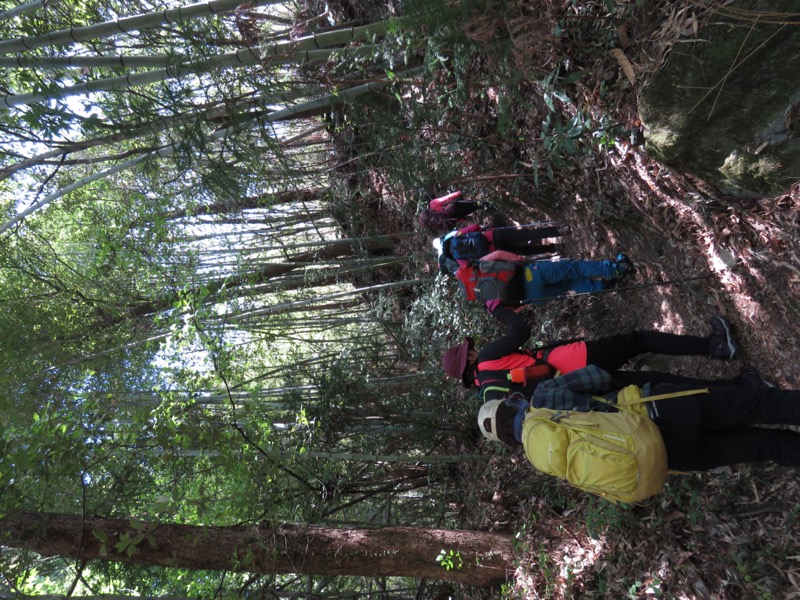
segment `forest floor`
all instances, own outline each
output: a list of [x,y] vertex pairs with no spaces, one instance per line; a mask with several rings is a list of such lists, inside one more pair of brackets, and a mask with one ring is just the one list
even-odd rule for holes
[[[565,255],[575,258],[607,258],[623,250],[640,266],[635,285],[703,276],[696,280],[564,301],[560,305],[525,312],[545,339],[594,337],[637,329],[704,335],[712,315],[725,315],[734,326],[742,357],[728,363],[708,359],[649,357],[631,368],[651,367],[697,377],[735,377],[743,363],[753,364],[767,378],[784,389],[800,386],[800,293],[800,243],[797,236],[800,186],[777,197],[750,199],[723,197],[705,182],[648,158],[646,146],[632,146],[624,140],[581,156],[534,185],[532,166],[541,141],[540,123],[548,110],[534,81],[520,83],[525,100],[510,107],[520,142],[503,141],[462,155],[465,172],[481,172],[475,165],[492,165],[495,173],[520,176],[489,178],[469,184],[474,196],[492,201],[515,224],[555,219],[572,226],[572,235],[564,239]],[[521,452],[499,453],[487,443],[482,450],[495,454],[490,464],[463,470],[465,527],[517,532],[521,559],[503,592],[509,597],[547,598],[590,597],[747,598],[800,597],[800,495],[797,470],[758,465],[719,469],[712,473],[671,476],[664,494],[640,506],[620,509],[533,474]],[[584,52],[581,67],[591,74],[580,82],[580,105],[589,111],[605,111],[615,123],[637,124],[637,93],[666,56],[675,40],[695,29],[702,16],[691,2],[654,3],[619,24],[617,41],[635,70],[636,82],[630,86],[618,61],[605,48]],[[453,118],[455,126],[466,128],[498,113],[498,95],[485,87]],[[556,63],[563,48],[536,50],[538,64]],[[489,57],[472,65],[473,72],[494,68]],[[543,3],[555,11],[557,3]]]

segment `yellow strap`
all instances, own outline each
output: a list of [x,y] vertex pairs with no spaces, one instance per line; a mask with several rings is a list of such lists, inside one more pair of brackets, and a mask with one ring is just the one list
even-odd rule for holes
[[708,388],[702,388],[704,389],[687,390],[645,397],[641,398],[639,402],[644,402],[653,401],[670,398],[680,397],[698,394],[706,394],[711,392]]
[[707,387],[702,389],[686,390],[662,394],[644,397],[632,400],[627,400],[624,402],[619,402],[619,397],[618,399],[617,406],[629,406],[637,404],[644,403],[651,401],[656,401],[664,399],[680,397],[698,394],[706,394],[711,392]]

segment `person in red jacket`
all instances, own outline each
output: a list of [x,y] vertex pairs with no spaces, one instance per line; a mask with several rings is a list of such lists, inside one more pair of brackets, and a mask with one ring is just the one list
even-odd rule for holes
[[417,219],[420,225],[437,234],[457,226],[459,221],[479,210],[486,209],[488,206],[475,201],[462,198],[462,191],[457,191],[446,195],[430,200],[427,207],[420,212]]
[[[520,392],[528,398],[543,380],[593,364],[611,373],[622,384],[639,384],[648,382],[709,384],[709,382],[666,373],[629,371],[620,371],[622,366],[637,355],[649,352],[668,355],[707,356],[723,360],[731,360],[737,355],[738,350],[729,321],[720,315],[711,319],[711,330],[708,336],[679,335],[655,331],[634,331],[593,340],[558,343],[541,350],[522,350],[523,345],[531,338],[531,327],[516,311],[501,305],[493,309],[493,315],[506,324],[507,333],[478,351],[471,338],[445,352],[442,359],[443,368],[448,376],[461,380],[466,387],[478,387],[484,401],[503,398],[514,392]],[[750,368],[743,368],[738,383],[766,383]]]

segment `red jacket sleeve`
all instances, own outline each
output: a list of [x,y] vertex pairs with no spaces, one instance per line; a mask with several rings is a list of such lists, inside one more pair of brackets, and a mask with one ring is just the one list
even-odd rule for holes
[[481,225],[476,224],[471,224],[459,230],[456,235],[459,235],[473,232],[482,231]]
[[455,199],[461,196],[461,191],[457,191],[441,197],[430,200],[429,204],[429,208],[435,212],[439,212],[448,204]]

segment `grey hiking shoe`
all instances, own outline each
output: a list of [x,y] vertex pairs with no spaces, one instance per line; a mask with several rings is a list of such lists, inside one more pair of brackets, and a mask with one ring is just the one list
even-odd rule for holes
[[710,320],[711,330],[709,337],[709,355],[714,358],[725,360],[732,360],[738,355],[738,347],[733,337],[733,328],[729,321],[723,316],[715,316]]
[[775,384],[763,378],[753,365],[745,364],[740,369],[739,374],[737,379],[744,385],[756,387],[767,387],[774,388]]

